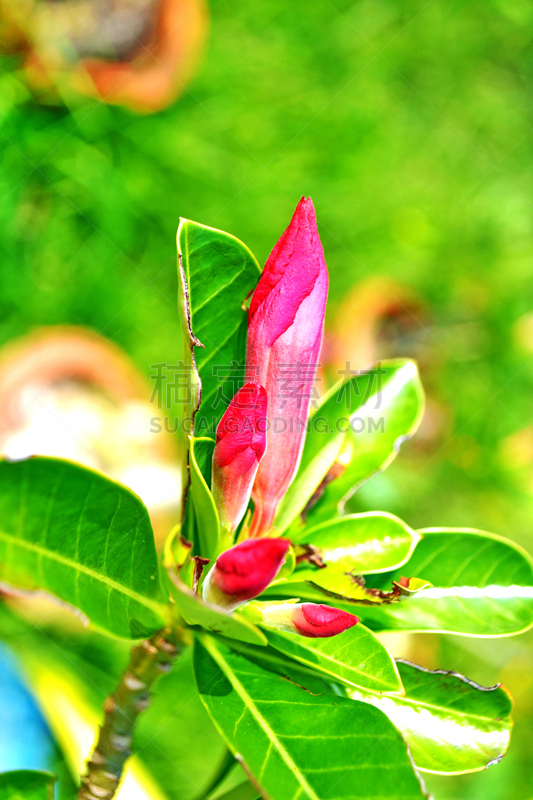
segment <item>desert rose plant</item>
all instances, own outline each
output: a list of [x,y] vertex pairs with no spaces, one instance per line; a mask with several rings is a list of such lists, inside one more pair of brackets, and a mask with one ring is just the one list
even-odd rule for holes
[[423,414],[424,398],[415,362],[395,359],[363,371],[350,370],[319,399],[314,383],[322,343],[329,276],[310,198],[302,200],[262,271],[248,248],[229,234],[183,219],[178,230],[179,309],[184,347],[178,366],[189,379],[179,418],[184,444],[184,493],[182,517],[157,555],[148,513],[134,493],[100,474],[65,461],[45,458],[0,464],[0,578],[3,585],[27,592],[43,592],[79,610],[94,628],[113,638],[136,640],[120,683],[104,704],[104,713],[78,794],[83,800],[106,800],[119,791],[126,763],[135,750],[137,717],[156,713],[148,708],[153,683],[191,649],[197,691],[229,752],[218,773],[197,776],[206,797],[213,797],[232,768],[238,763],[243,781],[224,793],[225,800],[360,800],[364,798],[410,800],[427,796],[421,773],[457,774],[482,770],[505,755],[511,731],[511,698],[503,686],[481,687],[458,674],[394,660],[378,636],[383,632],[441,632],[478,637],[500,637],[519,633],[533,624],[533,564],[528,555],[510,541],[476,530],[432,528],[417,532],[389,512],[349,513],[349,499],[356,489],[393,460],[402,442],[414,435]]

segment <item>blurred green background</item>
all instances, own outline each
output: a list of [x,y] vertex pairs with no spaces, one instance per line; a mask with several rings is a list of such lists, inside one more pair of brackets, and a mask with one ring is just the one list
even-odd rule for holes
[[[372,277],[392,279],[417,295],[419,311],[384,326],[376,351],[418,357],[431,411],[420,438],[406,445],[393,467],[361,489],[354,504],[359,511],[376,508],[399,514],[412,526],[472,526],[505,535],[533,551],[533,330],[532,155],[533,5],[525,0],[448,1],[243,0],[239,3],[212,1],[208,49],[197,75],[175,105],[150,117],[82,98],[69,106],[40,106],[24,84],[17,56],[0,59],[0,345],[40,325],[63,323],[86,325],[121,344],[147,376],[152,364],[178,356],[175,233],[180,215],[235,233],[264,261],[302,194],[313,196],[331,278],[330,325],[349,287]],[[509,753],[500,765],[480,774],[444,779],[427,775],[427,783],[439,800],[530,800],[533,796],[533,635],[486,641],[456,637],[417,637],[419,663],[457,670],[486,685],[501,680],[514,694],[516,729]],[[343,322],[357,330],[356,314]]]

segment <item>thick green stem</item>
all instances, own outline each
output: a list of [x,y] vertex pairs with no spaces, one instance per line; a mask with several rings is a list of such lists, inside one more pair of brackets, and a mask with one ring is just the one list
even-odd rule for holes
[[123,675],[115,692],[107,698],[104,704],[105,720],[100,730],[99,738],[88,765],[88,770],[82,781],[78,794],[78,800],[111,800],[117,790],[125,763],[132,751],[132,739],[137,716],[150,705],[150,689],[160,675],[169,671],[175,658],[179,653],[179,649],[168,630],[162,630],[132,649],[129,665]]

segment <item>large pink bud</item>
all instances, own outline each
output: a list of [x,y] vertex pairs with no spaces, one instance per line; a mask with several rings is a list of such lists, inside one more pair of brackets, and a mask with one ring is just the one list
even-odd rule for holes
[[212,491],[222,527],[234,531],[245,514],[255,476],[266,446],[266,435],[267,395],[264,388],[255,383],[247,383],[236,393],[218,426],[213,457]]
[[259,540],[246,540],[224,552],[217,560],[205,579],[202,592],[205,600],[228,610],[233,610],[244,602],[261,594],[272,581],[280,570],[290,545],[288,541],[280,538],[266,538]]
[[289,603],[267,603],[263,605],[259,604],[262,616],[261,622],[267,627],[299,634],[311,638],[321,638],[330,637],[341,633],[357,624],[360,620],[356,616],[339,609],[320,604],[306,603],[301,604]]
[[328,273],[317,228],[315,212],[311,199],[301,198],[290,224],[272,251],[253,295],[249,311],[247,350],[247,376],[265,386],[268,394],[268,414],[267,449],[258,471],[252,491],[255,509],[250,536],[262,536],[271,529],[276,510],[298,468],[304,441],[314,378],[322,342],[328,286]]

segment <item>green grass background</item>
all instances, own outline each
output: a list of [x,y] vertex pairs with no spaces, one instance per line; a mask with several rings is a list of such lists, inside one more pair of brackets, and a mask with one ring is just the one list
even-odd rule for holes
[[[533,310],[533,195],[532,158],[533,6],[526,0],[406,0],[305,0],[243,0],[239,3],[212,1],[209,46],[196,77],[175,105],[153,116],[143,116],[87,100],[56,107],[39,105],[24,86],[17,58],[4,57],[0,62],[0,345],[45,323],[85,324],[122,345],[146,375],[152,363],[176,359],[179,335],[176,308],[175,233],[180,215],[229,231],[244,240],[263,263],[302,194],[313,196],[331,277],[330,320],[348,287],[372,276],[387,276],[417,291],[425,307],[423,318],[413,321],[414,337],[398,345],[399,355],[420,355],[423,381],[447,420],[443,432],[423,447],[411,442],[390,470],[360,490],[357,509],[379,508],[399,514],[414,526],[474,526],[509,536],[533,551],[533,455],[525,444],[509,454],[505,438],[532,425],[533,337],[519,336],[519,321]],[[428,783],[440,799],[532,800],[533,637],[489,641],[428,637],[432,646],[421,644],[420,657],[491,684],[501,678],[517,697],[516,730],[510,752],[500,765],[478,775],[445,780],[428,776]]]

